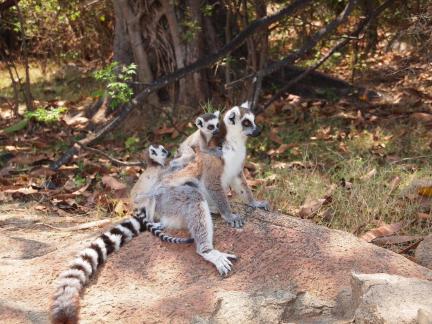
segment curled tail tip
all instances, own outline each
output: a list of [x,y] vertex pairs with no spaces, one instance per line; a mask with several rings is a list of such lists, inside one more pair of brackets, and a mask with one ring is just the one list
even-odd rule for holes
[[54,300],[51,306],[50,313],[50,323],[55,324],[75,324],[79,323],[79,302],[78,297],[72,302],[68,303],[57,298]]

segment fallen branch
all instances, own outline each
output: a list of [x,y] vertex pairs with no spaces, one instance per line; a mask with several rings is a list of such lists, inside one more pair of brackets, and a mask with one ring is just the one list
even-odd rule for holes
[[90,152],[95,153],[102,156],[106,158],[115,165],[120,166],[145,166],[145,162],[128,162],[122,161],[112,157],[106,153],[98,149],[92,148],[85,145],[81,144],[78,142],[77,144],[84,149]]
[[360,35],[371,22],[374,19],[388,7],[395,0],[388,0],[385,2],[372,12],[372,14],[359,23],[356,30],[339,42],[325,55],[316,63],[308,68],[296,77],[288,82],[286,85],[275,94],[255,112],[258,114],[261,113],[267,108],[275,101],[278,99],[288,90],[294,85],[303,79],[311,73],[317,69],[331,57],[335,52],[340,50],[348,44],[352,40],[358,40]]
[[53,226],[45,223],[35,223],[35,225],[42,225],[59,231],[66,232],[88,229],[105,225],[112,222],[111,221],[110,219],[102,219],[104,220],[99,220],[86,223],[70,227],[65,227],[67,228]]

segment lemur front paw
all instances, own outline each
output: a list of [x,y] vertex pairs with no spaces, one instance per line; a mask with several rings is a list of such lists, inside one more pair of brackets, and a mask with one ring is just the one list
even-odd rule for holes
[[234,228],[242,228],[245,222],[243,218],[240,216],[236,214],[231,214],[231,217],[225,220]]
[[258,208],[263,209],[267,211],[271,210],[270,209],[270,207],[268,201],[254,201],[250,206],[254,208]]
[[237,259],[236,255],[231,254],[223,253],[217,250],[211,250],[211,251],[207,253],[203,253],[202,256],[208,261],[214,264],[216,267],[221,276],[225,276],[231,271],[232,263],[229,259]]

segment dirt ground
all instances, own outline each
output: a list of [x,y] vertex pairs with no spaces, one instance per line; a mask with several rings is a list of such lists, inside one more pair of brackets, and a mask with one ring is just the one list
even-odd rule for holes
[[[349,317],[350,279],[351,271],[370,273],[383,272],[432,280],[432,272],[399,255],[364,242],[347,233],[333,230],[284,215],[258,211],[249,215],[244,230],[236,230],[228,227],[218,218],[215,222],[215,246],[222,251],[230,251],[239,256],[232,274],[223,280],[213,267],[196,254],[193,246],[177,246],[160,242],[147,232],[127,244],[120,252],[113,255],[83,294],[81,306],[81,323],[203,323],[258,322],[266,319],[272,322],[282,322],[298,320],[302,323],[313,322],[318,319],[341,319]],[[65,227],[78,223],[76,218],[62,218],[46,215],[30,215],[24,210],[9,211],[3,205],[0,218],[0,317],[3,323],[45,323],[49,320],[47,311],[56,276],[67,266],[74,254],[84,247],[104,229],[97,228],[67,232],[46,226]],[[88,222],[91,218],[82,218],[79,222]]]

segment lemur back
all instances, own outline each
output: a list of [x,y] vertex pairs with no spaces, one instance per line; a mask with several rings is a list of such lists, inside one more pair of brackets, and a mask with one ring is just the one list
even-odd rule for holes
[[146,206],[147,208],[147,215],[149,221],[152,222],[153,221],[151,208],[148,206],[149,202],[146,195],[160,179],[165,167],[167,158],[169,157],[169,152],[161,145],[157,146],[150,145],[150,146],[144,155],[147,163],[147,167],[141,175],[133,187],[130,194],[131,203],[134,209],[141,208],[139,207]]

